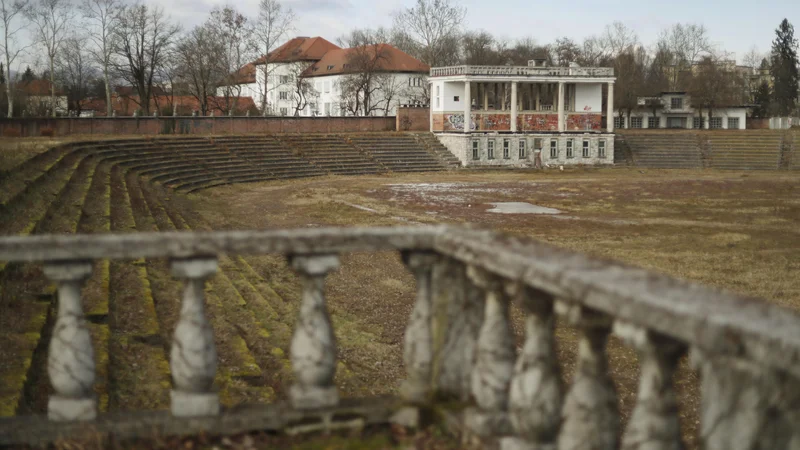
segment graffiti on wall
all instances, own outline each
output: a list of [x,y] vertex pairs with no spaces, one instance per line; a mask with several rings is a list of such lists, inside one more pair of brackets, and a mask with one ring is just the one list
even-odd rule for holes
[[596,131],[601,129],[601,120],[602,122],[601,114],[597,113],[591,114],[569,114],[567,117],[566,129],[570,131]]
[[[444,114],[444,131],[464,131],[464,114]],[[470,131],[475,131],[477,128],[477,121],[475,115],[471,115]]]
[[517,129],[520,131],[527,131],[531,130],[538,131],[558,131],[558,114],[520,114],[517,119]]
[[483,131],[510,131],[511,128],[510,123],[510,114],[502,114],[504,113],[497,114],[483,113],[480,118],[480,129]]

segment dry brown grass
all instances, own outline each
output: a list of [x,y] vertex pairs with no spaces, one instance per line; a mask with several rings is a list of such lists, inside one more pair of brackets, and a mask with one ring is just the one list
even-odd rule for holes
[[[800,309],[800,202],[800,173],[774,172],[762,173],[607,169],[558,172],[468,172],[344,178],[335,177],[220,187],[193,196],[194,206],[215,229],[379,225],[396,225],[412,223],[469,223],[542,240],[567,248],[613,259],[761,298],[783,306]],[[375,385],[395,386],[402,373],[400,357],[401,337],[413,299],[412,280],[393,255],[347,255],[340,272],[329,279],[329,302],[335,318],[339,313],[359,318],[359,325],[378,338],[378,342],[341,342],[344,361],[364,375],[358,378],[372,388],[352,390],[352,394],[384,391]],[[635,403],[638,369],[635,353],[612,339],[610,346],[612,374],[617,386],[624,419]],[[694,447],[698,404],[697,378],[684,361],[676,379],[688,447]],[[564,211],[558,216],[489,214],[489,202],[524,201]],[[558,327],[559,355],[566,379],[572,374],[577,336],[571,328]],[[392,184],[449,183],[438,189],[391,186]],[[376,354],[388,359],[375,361]],[[515,328],[520,329],[517,314]]]

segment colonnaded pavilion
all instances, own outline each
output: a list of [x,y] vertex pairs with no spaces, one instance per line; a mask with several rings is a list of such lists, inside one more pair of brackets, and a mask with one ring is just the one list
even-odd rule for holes
[[614,75],[612,68],[598,67],[547,67],[545,60],[530,60],[527,66],[478,66],[468,65],[432,68],[429,80],[431,88],[431,130],[448,149],[466,165],[524,165],[532,161],[562,165],[581,164],[613,164],[614,152],[613,120],[604,121],[604,117],[613,117]]

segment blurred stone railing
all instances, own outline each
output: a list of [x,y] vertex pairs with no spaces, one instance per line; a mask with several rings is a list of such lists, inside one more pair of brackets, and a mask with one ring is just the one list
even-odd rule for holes
[[[705,449],[799,448],[800,442],[800,315],[759,300],[740,297],[654,273],[491,232],[445,227],[304,229],[276,231],[10,237],[0,238],[0,262],[44,262],[44,274],[58,284],[58,315],[50,344],[48,371],[54,390],[48,405],[48,418],[13,418],[0,420],[0,444],[41,440],[43,421],[57,428],[56,435],[65,436],[87,424],[106,430],[114,428],[114,414],[99,415],[92,391],[96,366],[81,303],[81,286],[96,259],[170,258],[174,275],[186,281],[182,305],[172,344],[171,367],[173,382],[171,413],[142,419],[148,429],[185,433],[216,426],[227,432],[283,425],[317,413],[329,413],[325,421],[362,414],[365,422],[391,419],[376,410],[392,408],[395,420],[423,410],[442,398],[454,398],[471,405],[457,414],[465,430],[482,444],[505,448],[612,449],[682,449],[680,423],[672,377],[680,358],[688,352],[701,377],[700,442]],[[290,351],[294,375],[287,407],[249,422],[223,411],[212,385],[217,363],[212,330],[204,314],[203,283],[217,270],[217,254],[285,254],[302,281],[302,300]],[[407,373],[398,400],[364,399],[359,410],[350,399],[341,399],[333,382],[337,361],[334,331],[325,305],[324,284],[326,275],[338,267],[340,253],[397,250],[417,280],[417,299],[406,330],[404,357]],[[639,351],[641,368],[637,402],[624,432],[621,428],[615,391],[607,370],[606,342],[612,332]],[[580,330],[577,369],[565,394],[554,350],[554,319],[558,314]],[[513,303],[526,313],[524,345],[517,350],[508,311]]]

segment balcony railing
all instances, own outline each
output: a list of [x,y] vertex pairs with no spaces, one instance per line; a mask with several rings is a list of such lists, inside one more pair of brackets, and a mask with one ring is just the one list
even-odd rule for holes
[[[445,227],[399,227],[230,232],[10,237],[0,238],[0,262],[44,262],[44,274],[58,285],[58,313],[51,339],[47,368],[54,392],[49,401],[48,419],[35,417],[0,419],[0,445],[68,437],[83,430],[113,432],[120,438],[146,429],[181,434],[208,428],[235,434],[249,428],[270,429],[293,423],[308,427],[308,416],[323,415],[326,427],[337,420],[360,420],[361,425],[391,420],[385,409],[416,410],[445,395],[470,402],[460,416],[464,428],[487,443],[499,443],[505,448],[611,449],[682,448],[673,374],[682,356],[689,352],[701,376],[700,439],[706,449],[790,448],[800,442],[797,378],[800,374],[800,316],[784,308],[541,244],[485,231]],[[175,276],[185,280],[181,311],[174,333],[170,365],[173,382],[171,413],[149,412],[119,426],[122,415],[98,415],[92,388],[96,372],[91,340],[82,308],[81,285],[90,273],[93,259],[169,258]],[[217,254],[285,254],[302,281],[301,303],[290,351],[295,381],[289,392],[290,406],[243,420],[230,411],[222,412],[213,384],[217,362],[212,329],[204,312],[204,283],[217,269]],[[340,400],[333,380],[337,365],[335,333],[326,308],[324,280],[338,265],[341,252],[399,251],[417,281],[417,298],[404,335],[406,376],[398,400],[367,399],[357,409],[349,399]],[[641,366],[637,403],[622,433],[615,391],[607,370],[606,342],[612,332],[639,351]],[[555,350],[554,320],[558,314],[580,330],[576,371],[570,388],[564,395]],[[509,308],[514,303],[526,314],[524,346],[518,351],[510,324]]]
[[430,77],[457,76],[515,76],[538,77],[613,77],[614,73],[613,68],[599,67],[539,67],[517,66],[486,66],[463,65],[459,66],[437,67],[431,68]]

